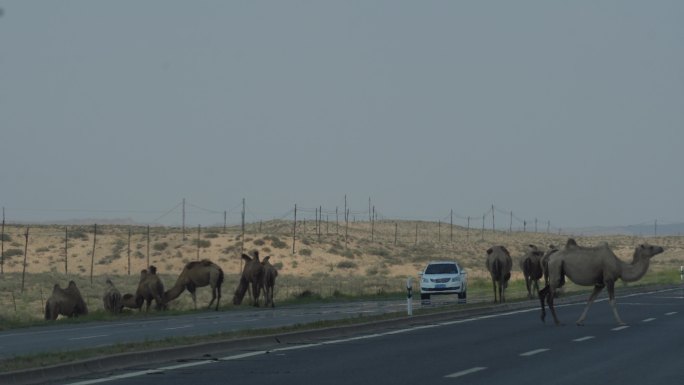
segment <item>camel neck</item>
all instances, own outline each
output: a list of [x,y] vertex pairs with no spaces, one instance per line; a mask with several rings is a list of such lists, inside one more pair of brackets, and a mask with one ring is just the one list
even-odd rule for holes
[[650,259],[646,257],[638,258],[635,257],[633,261],[629,264],[623,263],[622,270],[622,274],[621,279],[626,282],[633,282],[638,280],[642,278],[646,273],[648,269],[650,263]]

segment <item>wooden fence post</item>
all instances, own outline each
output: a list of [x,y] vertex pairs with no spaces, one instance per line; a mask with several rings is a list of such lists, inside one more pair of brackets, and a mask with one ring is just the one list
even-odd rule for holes
[[93,245],[91,257],[90,281],[91,285],[93,284],[93,279],[94,261],[96,244],[97,226],[97,224],[94,224]]
[[295,254],[295,250],[296,234],[297,214],[297,205],[295,204],[294,208],[294,212],[293,231],[292,249],[292,253]]
[[65,261],[64,259],[65,267],[65,275],[68,275],[68,226],[65,226],[65,248],[64,246],[65,252]]
[[25,277],[27,262],[28,247],[29,235],[29,228],[27,225],[25,236],[25,245],[24,256],[23,265],[22,278],[21,293],[23,294],[24,291]]
[[128,274],[130,277],[131,269],[131,263],[130,254],[131,248],[130,250],[131,236],[131,226],[129,226],[128,237],[127,255],[128,263]]

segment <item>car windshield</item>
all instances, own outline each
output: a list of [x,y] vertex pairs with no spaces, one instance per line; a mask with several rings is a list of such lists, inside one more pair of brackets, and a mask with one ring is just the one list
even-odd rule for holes
[[451,263],[444,263],[440,264],[429,264],[425,271],[425,274],[458,274],[458,270],[455,264]]

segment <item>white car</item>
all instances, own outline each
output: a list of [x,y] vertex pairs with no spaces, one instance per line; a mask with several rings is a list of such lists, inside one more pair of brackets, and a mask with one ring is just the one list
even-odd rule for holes
[[465,300],[467,292],[467,274],[455,261],[434,261],[427,264],[421,275],[421,282],[420,286],[421,292],[421,300],[429,300],[431,295],[457,294],[459,299]]

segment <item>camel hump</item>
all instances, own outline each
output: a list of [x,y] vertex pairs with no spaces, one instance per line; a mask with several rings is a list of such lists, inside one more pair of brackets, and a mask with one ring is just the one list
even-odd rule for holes
[[156,274],[157,270],[156,266],[152,265],[151,265],[147,268],[149,269],[149,273],[152,274]]
[[566,248],[573,247],[578,247],[578,245],[575,239],[573,238],[569,238],[566,243]]
[[264,264],[270,263],[269,262],[269,260],[271,256],[268,256],[264,257],[261,263]]
[[252,258],[248,255],[243,253],[240,257],[246,261],[252,261]]

